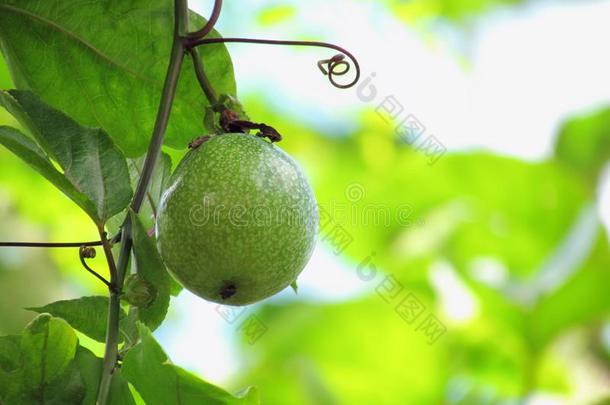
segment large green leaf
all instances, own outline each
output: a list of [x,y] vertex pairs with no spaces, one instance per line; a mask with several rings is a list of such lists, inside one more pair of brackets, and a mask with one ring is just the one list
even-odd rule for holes
[[[81,405],[94,405],[98,390],[102,367],[102,359],[97,357],[89,350],[79,345],[76,354],[75,363],[83,379],[86,389],[86,395]],[[113,374],[109,395],[109,403],[115,405],[130,405],[135,404],[127,383],[122,376],[121,368],[117,368]]]
[[139,315],[139,319],[147,325],[152,330],[156,329],[163,321],[166,315],[169,306],[171,285],[170,276],[166,269],[155,245],[153,237],[149,237],[138,216],[132,213],[133,239],[134,264],[137,274],[150,284],[154,290],[154,297],[151,303],[147,307],[138,309]]
[[[145,151],[154,123],[171,48],[173,29],[173,2],[166,0],[129,0],[112,2],[68,0],[0,0],[0,43],[14,81],[19,88],[33,90],[49,103],[67,113],[82,124],[102,127],[128,156],[137,157]],[[172,147],[185,148],[190,140],[204,134],[203,119],[204,108],[208,105],[198,85],[191,63],[184,63],[165,142]],[[203,46],[201,52],[208,76],[218,93],[236,94],[231,60],[223,44]],[[204,25],[203,18],[191,14],[191,23],[194,28]],[[215,31],[210,36],[219,36]]]
[[206,382],[171,363],[159,344],[154,339],[149,329],[140,324],[140,332],[141,341],[127,353],[123,363],[122,372],[125,378],[132,384],[148,405],[187,404],[200,405],[198,404],[217,405],[233,404],[254,405],[259,403],[257,390],[249,389],[241,396],[234,396],[220,388]]
[[100,220],[97,214],[96,207],[85,194],[80,191],[60,172],[56,169],[43,152],[35,143],[20,132],[12,127],[0,126],[0,143],[28,164],[47,179],[97,221]]
[[[108,308],[108,297],[102,296],[93,296],[89,297],[83,297],[76,299],[59,301],[40,307],[26,308],[39,313],[49,313],[54,316],[62,318],[66,321],[74,328],[88,336],[100,342],[105,342],[106,335]],[[123,319],[126,315],[122,307],[118,318]]]
[[55,318],[48,314],[41,314],[29,324],[22,336],[20,346],[22,365],[20,370],[21,382],[19,394],[8,401],[12,404],[57,404],[80,403],[84,397],[84,386],[80,374],[74,367],[73,361],[75,356],[78,340],[72,328],[63,319]]
[[126,207],[131,198],[132,192],[129,182],[129,174],[125,157],[103,130],[83,127],[61,112],[50,107],[31,92],[12,90],[0,92],[0,103],[20,121],[31,133],[45,152],[60,166],[66,179],[78,190],[88,197],[95,207],[95,211],[87,213],[100,224]]

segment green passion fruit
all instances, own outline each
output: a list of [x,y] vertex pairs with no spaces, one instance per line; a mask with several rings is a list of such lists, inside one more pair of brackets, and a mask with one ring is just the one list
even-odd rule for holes
[[255,136],[241,133],[215,135],[187,154],[173,173],[159,205],[156,227],[158,248],[169,271],[186,289],[207,300],[228,305],[246,305],[274,295],[294,282],[308,261],[313,250],[319,221],[316,202],[311,188],[301,169],[293,159],[276,145]]

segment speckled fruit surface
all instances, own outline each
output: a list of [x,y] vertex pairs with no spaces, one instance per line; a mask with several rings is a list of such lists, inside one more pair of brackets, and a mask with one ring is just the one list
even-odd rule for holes
[[255,136],[243,134],[224,134],[212,138],[188,153],[175,170],[159,205],[156,229],[159,250],[168,270],[186,288],[204,299],[228,305],[246,305],[271,296],[290,285],[297,277],[309,260],[314,246],[318,223],[318,213],[314,196],[310,186],[296,162],[277,146]]

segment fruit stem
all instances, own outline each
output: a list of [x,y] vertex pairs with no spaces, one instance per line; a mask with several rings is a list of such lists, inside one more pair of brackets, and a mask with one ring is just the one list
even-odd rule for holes
[[[158,159],[165,135],[181,69],[185,53],[183,37],[188,31],[188,7],[187,0],[175,0],[174,17],[174,32],[172,49],[155,124],[141,176],[138,183],[130,207],[136,213],[140,210],[148,189],[155,165]],[[111,276],[109,292],[109,310],[107,322],[107,328],[106,345],[99,388],[96,403],[98,405],[107,405],[112,378],[118,360],[118,351],[120,296],[129,261],[132,246],[131,229],[131,216],[128,215],[121,229],[121,244],[119,257],[116,268],[109,242],[103,244],[105,253],[108,260]],[[103,235],[103,228],[99,233]]]

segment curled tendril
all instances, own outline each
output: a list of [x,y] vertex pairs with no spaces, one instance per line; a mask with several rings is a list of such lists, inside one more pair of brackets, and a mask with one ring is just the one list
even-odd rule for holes
[[[345,55],[341,54],[337,54],[331,58],[318,61],[318,66],[324,75],[328,76],[329,80],[334,87],[341,88],[347,88],[351,87],[356,83],[358,79],[346,85],[339,84],[334,80],[333,76],[341,76],[347,74],[350,70],[351,66],[348,61],[345,61]],[[343,66],[343,70],[338,70],[336,69]],[[359,76],[359,70],[356,75]]]
[[105,284],[109,289],[114,290],[114,288],[112,284],[98,273],[88,266],[86,259],[96,258],[96,249],[90,246],[82,245],[79,249],[79,256],[81,263],[86,270],[97,278]]
[[[204,27],[197,31],[189,32],[184,39],[187,49],[192,49],[198,46],[206,44],[236,42],[275,45],[311,46],[328,48],[336,50],[342,53],[331,58],[319,61],[318,65],[321,71],[328,77],[331,84],[338,88],[345,89],[354,86],[358,81],[360,77],[360,67],[355,57],[346,50],[336,45],[322,42],[308,41],[273,40],[242,38],[205,38],[213,29],[220,16],[222,5],[222,0],[215,0],[211,15]],[[346,84],[340,84],[334,78],[334,76],[342,76],[349,72],[351,66],[349,62],[345,60],[346,55],[350,59],[356,70],[355,78],[350,82]],[[342,68],[342,70],[337,70],[337,68]]]
[[[348,51],[343,48],[333,44],[323,42],[309,41],[273,40],[245,38],[189,38],[186,44],[188,48],[193,48],[201,45],[217,43],[243,43],[275,45],[308,46],[327,48],[335,50],[342,53],[329,58],[319,61],[318,66],[322,72],[328,77],[331,84],[337,88],[346,89],[354,86],[358,81],[360,77],[360,67],[356,58]],[[351,69],[352,63],[356,72],[352,81],[346,84],[341,84],[336,81],[334,76],[342,76],[348,73]],[[346,56],[350,59],[351,63],[346,60]]]

